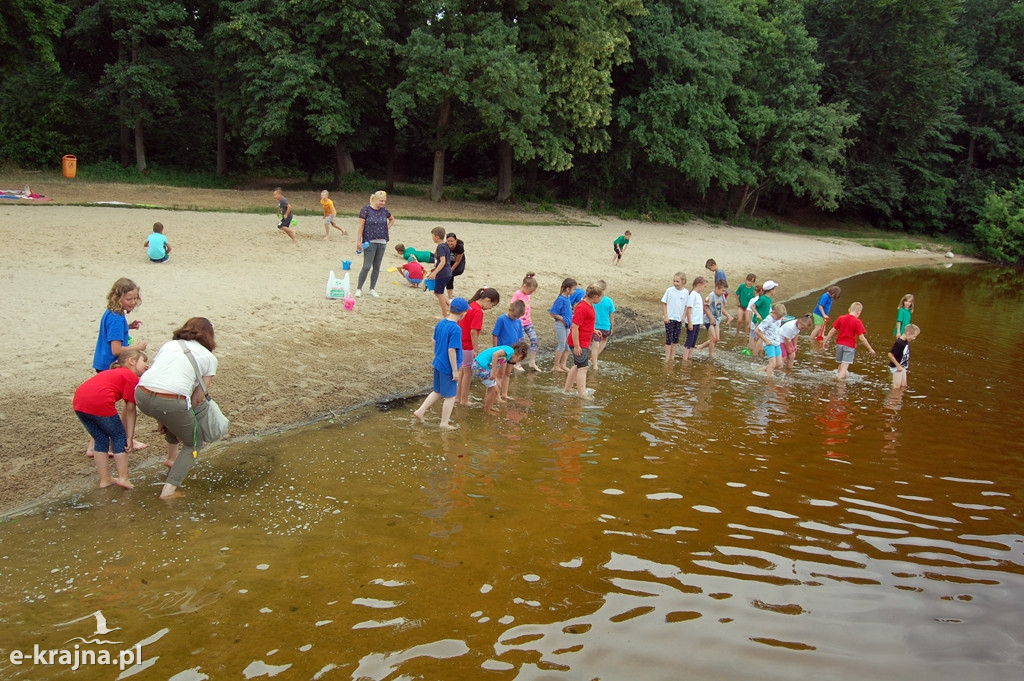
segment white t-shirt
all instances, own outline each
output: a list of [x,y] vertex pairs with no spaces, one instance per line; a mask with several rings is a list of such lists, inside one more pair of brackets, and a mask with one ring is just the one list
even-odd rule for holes
[[783,324],[780,330],[780,335],[783,340],[791,340],[800,334],[800,330],[797,325],[798,320],[794,319]]
[[667,289],[661,301],[662,303],[666,304],[666,314],[669,319],[673,321],[682,321],[686,301],[689,295],[689,291],[686,288],[678,289],[673,286]]
[[[149,367],[140,378],[138,385],[153,391],[180,395],[189,397],[198,385],[198,379],[191,363],[177,340],[172,340],[162,346]],[[197,341],[189,340],[185,342],[196,361],[202,376],[215,376],[217,368],[217,358]]]
[[692,309],[690,316],[690,323],[695,326],[704,324],[704,302],[700,292],[695,290],[690,292],[686,306]]
[[758,325],[758,328],[765,337],[767,345],[781,345],[781,335],[780,331],[782,324],[781,320],[770,315]]

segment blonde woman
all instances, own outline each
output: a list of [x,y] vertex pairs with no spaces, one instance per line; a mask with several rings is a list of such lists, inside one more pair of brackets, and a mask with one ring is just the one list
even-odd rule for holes
[[376,286],[391,227],[393,226],[395,219],[385,206],[387,198],[386,191],[380,190],[371,195],[369,204],[360,209],[357,234],[357,254],[361,252],[364,257],[364,262],[359,274],[355,296],[360,297],[362,288],[370,270],[370,295],[377,298]]

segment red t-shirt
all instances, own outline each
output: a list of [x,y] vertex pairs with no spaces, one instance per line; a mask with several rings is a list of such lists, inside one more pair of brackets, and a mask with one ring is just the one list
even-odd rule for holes
[[131,403],[135,403],[135,390],[139,380],[132,370],[125,367],[119,367],[98,373],[81,384],[74,394],[73,403],[73,409],[90,415],[104,417],[117,415],[116,403],[121,399]]
[[477,302],[470,302],[469,309],[463,317],[458,323],[462,330],[462,346],[463,350],[474,350],[471,335],[471,330],[481,331],[483,322],[484,312]]
[[424,275],[424,268],[418,261],[411,261],[403,265],[401,269],[403,269],[407,271],[411,279],[417,279],[422,280]]
[[836,344],[842,346],[855,348],[858,336],[865,333],[866,329],[860,319],[850,314],[839,316],[832,325],[836,332]]
[[[580,329],[578,332],[580,347],[584,349],[589,348],[595,327],[596,319],[596,314],[592,305],[585,300],[581,300],[577,305],[573,314],[572,324]],[[575,347],[573,343],[573,337],[570,328],[570,333],[568,339],[568,343],[570,347]]]

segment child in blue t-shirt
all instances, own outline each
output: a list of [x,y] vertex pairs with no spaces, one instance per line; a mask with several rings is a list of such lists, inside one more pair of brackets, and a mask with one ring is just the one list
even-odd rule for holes
[[569,353],[568,342],[568,334],[571,327],[573,310],[570,300],[570,296],[577,285],[576,279],[566,278],[562,283],[559,295],[549,310],[550,314],[554,320],[554,328],[556,340],[556,348],[553,371],[558,373],[570,371],[567,365]]
[[[492,332],[493,346],[513,346],[525,336],[520,318],[525,314],[525,304],[521,299],[511,302],[507,313],[498,317]],[[498,381],[500,399],[508,399],[509,381],[513,364],[506,364],[499,375],[495,377]]]
[[433,338],[434,343],[433,374],[433,388],[419,408],[414,412],[414,416],[422,423],[426,412],[438,399],[443,399],[440,428],[444,430],[455,430],[459,425],[450,423],[450,418],[454,405],[457,392],[459,373],[462,362],[462,330],[458,323],[469,309],[469,302],[460,297],[451,301],[448,314],[435,327]]
[[156,263],[161,263],[166,262],[172,249],[167,238],[163,233],[164,227],[159,221],[153,224],[153,232],[146,241],[144,245],[147,249],[147,253],[151,262]]
[[[129,346],[132,342],[130,330],[141,328],[142,323],[138,320],[129,323],[126,318],[141,302],[140,287],[130,279],[122,277],[115,282],[107,295],[107,306],[102,315],[93,360],[93,368],[97,373],[109,369],[119,356],[123,348]],[[133,346],[140,350],[146,350],[146,343],[142,342]]]
[[823,337],[824,327],[829,320],[832,304],[841,297],[841,288],[838,286],[831,286],[820,297],[812,313],[814,325],[815,325],[810,334],[812,339],[820,339]]

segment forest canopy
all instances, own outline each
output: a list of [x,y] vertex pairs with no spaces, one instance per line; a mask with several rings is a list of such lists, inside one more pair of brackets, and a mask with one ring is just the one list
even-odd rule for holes
[[150,166],[231,176],[289,169],[332,176],[335,186],[354,171],[390,184],[403,179],[430,182],[432,198],[441,201],[450,182],[491,181],[496,201],[532,197],[680,207],[730,217],[759,209],[783,214],[795,210],[823,210],[888,229],[977,240],[979,223],[991,224],[993,202],[1018,195],[1024,152],[1024,3],[1015,0],[366,0],[7,0],[0,9],[0,160],[28,168],[53,167],[64,153],[76,154],[82,164],[108,162],[146,172]]

